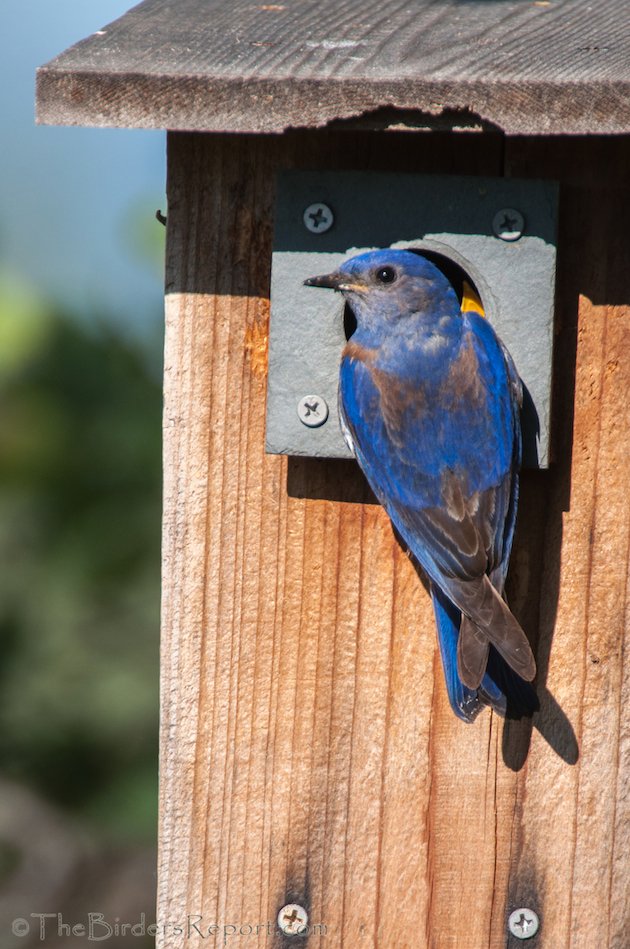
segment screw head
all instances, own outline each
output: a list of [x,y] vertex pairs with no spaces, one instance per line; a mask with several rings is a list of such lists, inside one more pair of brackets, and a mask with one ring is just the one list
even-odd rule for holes
[[291,903],[282,907],[278,914],[277,920],[278,926],[282,932],[288,935],[302,935],[306,934],[308,923],[308,915],[305,909],[298,904]]
[[302,423],[308,427],[313,428],[319,427],[327,421],[329,413],[328,403],[320,395],[310,394],[305,396],[298,402],[297,409],[297,413]]
[[510,242],[518,240],[523,234],[525,227],[525,220],[523,214],[518,210],[511,208],[502,208],[493,216],[492,226],[495,236],[505,241]]
[[313,203],[306,208],[303,213],[303,220],[307,229],[313,233],[322,234],[330,230],[334,222],[334,216],[330,207],[323,203]]
[[532,910],[524,906],[513,911],[510,915],[508,921],[508,926],[510,933],[519,939],[523,940],[528,939],[534,936],[538,930],[539,926],[539,919],[536,913]]

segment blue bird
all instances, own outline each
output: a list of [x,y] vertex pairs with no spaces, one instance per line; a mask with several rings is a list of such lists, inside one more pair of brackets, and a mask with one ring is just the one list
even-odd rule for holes
[[342,292],[356,319],[357,327],[344,349],[340,369],[340,414],[343,431],[374,493],[389,514],[394,527],[429,580],[449,700],[456,715],[470,723],[485,704],[510,717],[532,714],[539,704],[531,684],[537,668],[528,640],[505,602],[504,589],[515,525],[521,452],[520,411],[523,389],[512,359],[486,319],[477,312],[463,312],[452,285],[430,260],[412,251],[386,249],[362,254],[345,261],[337,271],[304,281],[307,286],[331,288]]

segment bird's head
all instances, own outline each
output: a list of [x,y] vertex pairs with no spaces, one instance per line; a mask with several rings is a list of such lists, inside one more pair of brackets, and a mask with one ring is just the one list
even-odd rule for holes
[[370,329],[394,324],[411,313],[426,313],[436,317],[459,314],[460,310],[457,296],[450,283],[438,268],[425,257],[407,250],[385,249],[357,255],[344,262],[337,270],[329,274],[313,277],[304,281],[306,286],[329,288],[340,291],[348,302],[357,320],[358,327]]

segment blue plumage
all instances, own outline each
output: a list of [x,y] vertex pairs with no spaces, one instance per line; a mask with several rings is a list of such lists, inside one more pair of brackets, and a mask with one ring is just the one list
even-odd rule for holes
[[340,406],[342,421],[368,481],[409,549],[430,579],[441,654],[451,706],[459,717],[471,722],[484,703],[502,713],[517,716],[531,713],[536,706],[535,692],[527,683],[535,675],[535,664],[527,639],[506,604],[503,595],[516,515],[521,444],[519,414],[522,386],[510,357],[488,322],[477,313],[462,313],[456,293],[439,269],[424,257],[409,251],[383,250],[357,256],[345,262],[335,273],[305,281],[309,285],[335,288],[343,293],[356,316],[357,328],[344,350],[340,371]]

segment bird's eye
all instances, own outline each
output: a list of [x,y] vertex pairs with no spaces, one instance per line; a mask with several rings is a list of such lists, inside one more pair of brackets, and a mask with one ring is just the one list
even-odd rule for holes
[[383,284],[391,284],[396,278],[396,272],[394,268],[390,266],[385,266],[378,269],[375,274],[377,281]]

